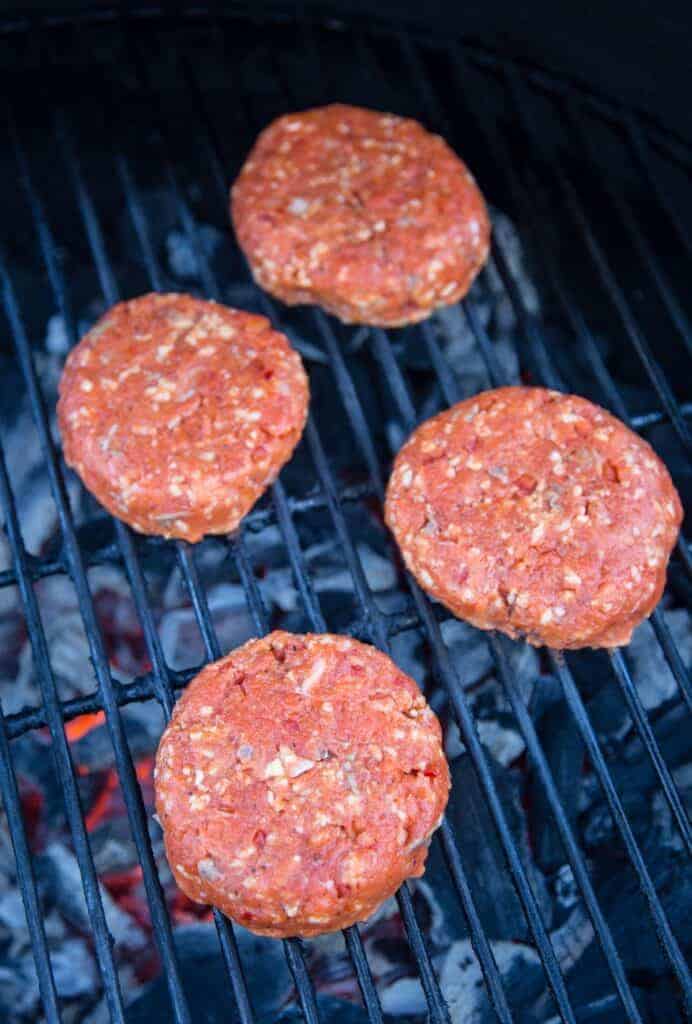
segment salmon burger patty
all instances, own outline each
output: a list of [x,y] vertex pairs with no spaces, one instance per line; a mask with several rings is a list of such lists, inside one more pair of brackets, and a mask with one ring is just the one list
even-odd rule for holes
[[302,432],[307,414],[309,389],[301,361],[284,335],[272,329],[267,318],[179,294],[150,294],[112,307],[69,354],[60,385],[58,420],[66,460],[105,509],[141,532],[196,541],[206,534],[226,533],[234,529],[290,458]]
[[488,254],[490,226],[484,200],[469,171],[443,139],[426,131],[416,121],[340,103],[280,117],[261,133],[232,190],[231,212],[235,230],[257,283],[288,304],[316,303],[346,322],[393,326],[420,321],[437,307],[454,303],[466,293]]
[[438,721],[415,684],[384,653],[352,639],[333,635],[298,635],[278,632],[252,641],[204,669],[185,691],[161,740],[156,759],[156,809],[163,828],[167,859],[180,888],[193,900],[214,905],[251,931],[272,936],[309,936],[343,928],[366,918],[410,876],[422,875],[431,833],[439,826],[447,801],[450,782]]
[[683,510],[667,469],[648,444],[605,410],[580,397],[532,387],[504,387],[466,400],[420,425],[397,455],[387,492],[386,517],[409,569],[424,589],[460,617],[483,629],[497,629],[538,646],[559,648],[610,647],[628,643],[634,627],[650,614],[662,595],[668,560],[680,526]]

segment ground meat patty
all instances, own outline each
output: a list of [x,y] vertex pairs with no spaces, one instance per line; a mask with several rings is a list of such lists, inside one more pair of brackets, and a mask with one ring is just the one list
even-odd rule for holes
[[429,420],[416,430],[397,456],[387,492],[386,517],[411,571],[427,592],[458,615],[482,629],[497,629],[535,644],[558,648],[611,647],[629,642],[633,628],[653,610],[663,591],[667,563],[682,517],[679,499],[666,468],[647,443],[608,413],[584,399],[539,388],[509,387],[482,393]]
[[419,321],[439,306],[454,303],[466,293],[488,253],[490,227],[484,201],[469,171],[441,137],[428,133],[414,120],[338,104],[280,117],[261,133],[233,188],[231,209],[236,233],[258,284],[287,303],[317,303],[346,322],[393,326]]
[[283,335],[273,330],[266,318],[188,296],[151,294],[115,306],[104,315],[69,355],[60,385],[58,419],[66,459],[101,504],[140,532],[195,541],[208,534],[232,531],[289,459],[301,435],[308,409],[308,382],[300,360]]
[[414,683],[382,652],[356,641],[333,635],[296,635],[277,631],[262,639],[254,640],[203,670],[182,696],[160,743],[156,764],[156,808],[163,827],[167,859],[181,889],[194,901],[212,904],[255,933],[277,936],[309,936],[342,928],[365,918],[408,877],[422,874],[430,835],[441,822],[450,784],[438,722]]

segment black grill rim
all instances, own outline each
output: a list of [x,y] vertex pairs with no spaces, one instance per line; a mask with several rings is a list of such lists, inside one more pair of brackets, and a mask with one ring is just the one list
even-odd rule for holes
[[[393,26],[390,20],[374,12],[366,18],[343,12],[336,19],[330,4],[288,4],[279,0],[271,3],[264,0],[260,10],[248,0],[231,0],[222,6],[218,3],[184,3],[180,0],[172,0],[168,3],[148,3],[143,0],[137,4],[129,3],[79,11],[68,9],[51,13],[28,13],[20,7],[1,13],[0,37],[67,27],[109,25],[119,22],[160,24],[164,28],[200,24],[213,18],[218,24],[249,20],[256,24],[295,24],[309,32],[314,28],[323,28],[344,33],[366,33],[376,37],[400,36],[420,44],[444,49],[450,45],[450,39],[415,19]],[[459,45],[467,58],[490,70],[500,67],[512,67],[536,88],[564,96],[575,91],[586,107],[617,124],[625,123],[633,135],[645,134],[647,143],[660,147],[671,158],[686,166],[692,166],[692,144],[670,124],[641,108],[625,105],[616,98],[600,93],[591,80],[549,68],[527,57],[518,57],[509,49],[472,35],[463,34],[454,38],[453,45]]]
[[[131,827],[143,868],[149,905],[176,1022],[191,1019],[179,977],[171,930],[149,840],[145,813],[118,707],[130,700],[154,695],[168,716],[176,693],[193,673],[172,673],[165,664],[154,624],[138,550],[130,530],[116,522],[117,549],[105,554],[124,563],[146,640],[153,671],[121,688],[112,679],[65,490],[61,465],[52,440],[31,353],[6,260],[0,256],[3,301],[44,450],[63,535],[63,556],[46,564],[26,553],[4,460],[0,452],[0,495],[15,566],[0,576],[0,585],[18,584],[42,688],[43,708],[0,718],[0,787],[7,812],[47,1020],[61,1019],[19,803],[9,739],[39,725],[47,723],[93,925],[97,957],[112,1020],[124,1021],[123,1005],[63,721],[86,710],[105,709]],[[690,443],[685,417],[649,347],[605,255],[593,237],[573,184],[553,156],[544,152],[531,119],[527,85],[520,68],[467,45],[447,44],[460,82],[465,59],[490,63],[494,74],[500,74],[523,131],[564,195],[567,209],[664,410],[650,414],[670,421],[689,453]],[[506,820],[465,696],[458,685],[432,607],[414,583],[408,580],[417,616],[428,637],[437,674],[445,687],[486,798],[562,1021],[576,1020],[546,929]],[[99,686],[99,696],[60,704],[32,583],[53,572],[68,572],[78,592]],[[504,640],[490,635],[488,641],[534,768],[543,786],[576,879],[612,975],[619,1000],[629,1020],[642,1019],[547,762],[507,660]],[[660,943],[676,976],[688,1011],[692,1011],[692,977],[657,895],[566,660],[552,651],[550,658],[647,901]],[[391,624],[374,603],[342,512],[343,495],[338,490],[312,418],[305,432],[322,495],[343,548],[362,609],[362,634],[384,649],[401,624]],[[56,115],[56,133],[107,303],[121,298],[66,113]],[[450,826],[445,822],[438,836],[464,910],[493,1007],[500,1021],[513,1020],[489,941],[484,933]],[[371,494],[383,496],[380,467],[356,391],[329,319],[316,309],[312,316],[370,477]],[[673,779],[661,754],[621,652],[610,655],[613,671],[690,854],[692,834]],[[197,240],[197,227],[177,181],[167,123],[130,33],[140,85],[158,125],[166,182],[177,202],[181,223],[201,262],[206,294],[220,298],[219,286]],[[55,241],[15,124],[10,120],[11,135],[43,258],[58,308],[69,313],[66,284],[56,257]],[[321,632],[326,626],[304,562],[293,519],[299,505],[278,482],[272,489],[273,508],[311,628]],[[501,248],[494,246],[494,259],[522,326],[540,381],[550,386],[564,387],[536,318],[528,311],[514,285]],[[551,266],[547,274],[570,325],[583,342],[591,367],[616,415],[633,424],[565,282]],[[433,1021],[450,1020],[406,884],[397,896]],[[625,127],[646,175],[655,181],[646,154],[650,143],[689,166],[692,154],[657,128],[608,104],[607,113]],[[374,355],[383,369],[402,423],[410,430],[416,422],[415,407],[386,332],[374,328],[371,334]],[[173,546],[194,607],[208,660],[221,654],[191,549],[181,541]],[[163,282],[125,154],[117,148],[115,164],[153,289]],[[214,914],[238,1013],[243,1022],[254,1020],[232,925],[218,913]],[[266,632],[266,615],[244,542],[248,522],[229,542],[258,632]],[[382,1021],[382,1013],[358,931],[353,927],[345,935],[370,1021]],[[289,940],[284,946],[306,1022],[320,1019],[300,941]],[[423,71],[417,46],[405,35],[396,39],[433,122],[450,127]],[[688,707],[692,710],[692,684],[659,609],[651,622]],[[419,328],[447,402],[457,399],[456,383],[428,323]],[[504,383],[490,341],[469,302],[463,311],[478,343],[492,385]],[[222,150],[207,116],[200,119],[208,134],[208,153],[223,202],[226,196]],[[501,160],[516,206],[531,210],[531,199],[506,159]],[[191,67],[183,67],[202,115],[204,100]],[[376,56],[359,34],[359,54],[376,69]],[[554,77],[533,71],[532,87],[554,86]],[[474,117],[499,157],[504,146]],[[682,538],[677,550],[689,572],[691,556]],[[540,245],[544,228],[540,217],[532,217]],[[264,308],[276,323],[274,305],[263,295]],[[560,101],[573,96],[570,85],[560,85]],[[685,321],[677,327],[689,348],[690,338]],[[651,253],[661,279],[666,273]],[[603,101],[585,97],[598,110]]]

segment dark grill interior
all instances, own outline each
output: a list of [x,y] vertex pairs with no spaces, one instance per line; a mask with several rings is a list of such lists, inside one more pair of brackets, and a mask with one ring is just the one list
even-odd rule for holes
[[[14,345],[2,361],[5,386],[0,493],[11,562],[0,574],[1,587],[18,594],[40,696],[33,705],[8,709],[0,720],[0,783],[44,1011],[16,1019],[79,1020],[53,975],[40,872],[41,839],[33,835],[22,780],[26,768],[22,744],[43,736],[85,895],[103,1019],[128,1020],[118,949],[110,938],[77,747],[68,724],[103,710],[103,724],[146,896],[148,944],[156,946],[168,999],[157,1019],[199,1020],[182,982],[168,885],[160,880],[160,838],[145,801],[126,708],[158,702],[165,718],[199,664],[169,665],[162,638],[161,575],[175,572],[199,630],[189,647],[208,661],[245,637],[227,638],[209,593],[225,583],[243,588],[248,636],[276,627],[349,632],[390,652],[416,676],[456,741],[455,797],[431,850],[430,885],[475,952],[487,995],[485,1016],[468,1016],[447,978],[414,884],[403,886],[396,901],[425,1003],[402,1020],[675,1021],[692,1012],[691,780],[689,649],[674,638],[669,619],[690,603],[691,556],[683,538],[673,554],[667,597],[652,617],[650,647],[660,646],[675,686],[657,706],[643,696],[644,680],[632,652],[541,654],[529,684],[516,668],[521,648],[493,635],[479,638],[503,700],[499,721],[517,737],[518,749],[500,769],[477,691],[465,684],[452,622],[405,575],[381,523],[381,498],[391,456],[416,423],[449,403],[489,386],[522,380],[576,391],[604,405],[647,437],[666,460],[685,502],[690,490],[689,380],[690,152],[663,129],[535,68],[514,65],[465,42],[400,36],[390,26],[327,24],[208,15],[7,24],[0,45],[6,65],[7,124],[0,261],[5,334]],[[310,371],[313,399],[310,423],[295,459],[235,536],[191,547],[138,536],[106,516],[65,471],[54,437],[55,368],[91,321],[109,304],[151,289],[188,291],[266,313],[290,335]],[[227,225],[227,190],[258,130],[280,112],[336,99],[410,114],[443,133],[472,167],[495,213],[493,260],[461,307],[406,330],[346,329],[318,311],[278,308],[253,286]],[[67,574],[72,583],[95,677],[90,692],[67,694],[51,653],[40,581]],[[93,570],[104,565],[123,571],[136,614],[142,671],[114,673],[113,626],[94,593]],[[227,979],[217,995],[224,1019],[259,1020],[246,980],[258,966],[241,955],[235,927],[213,914]],[[591,936],[585,955],[558,945],[559,915],[542,893],[565,865]],[[313,984],[314,944],[291,939],[283,944],[301,1013],[310,1024],[326,1017],[321,984]],[[359,929],[343,936],[367,1021],[383,1021],[382,986]],[[528,1006],[521,986],[498,966],[498,940],[521,941],[538,953],[541,981]],[[27,536],[32,508],[21,464],[35,444],[49,530]],[[665,863],[653,843],[646,808],[659,796],[676,838]],[[527,832],[519,836],[503,790],[510,773],[519,788]],[[608,822],[600,847],[581,792],[586,785]],[[641,932],[652,954],[634,957],[629,944]]]

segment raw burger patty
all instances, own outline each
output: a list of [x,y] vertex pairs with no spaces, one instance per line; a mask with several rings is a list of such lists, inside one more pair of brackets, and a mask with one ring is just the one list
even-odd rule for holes
[[273,330],[266,318],[185,295],[153,293],[115,306],[104,315],[69,355],[60,384],[58,418],[65,458],[104,507],[140,532],[195,541],[209,533],[225,533],[234,529],[289,459],[301,435],[306,418],[309,394],[307,379],[300,360],[283,335]]
[[439,824],[448,798],[450,781],[438,721],[415,685],[388,657],[370,646],[336,635],[296,635],[276,631],[263,639],[253,640],[201,672],[185,691],[161,740],[156,761],[156,809],[162,825],[169,864],[181,889],[193,900],[214,905],[255,933],[277,936],[309,936],[342,928],[368,917],[407,877],[422,875],[430,836]]
[[610,414],[582,398],[538,388],[508,387],[481,393],[432,418],[417,429],[398,454],[387,490],[386,517],[407,565],[423,588],[457,615],[483,629],[497,629],[535,644],[558,648],[611,647],[629,642],[633,628],[652,612],[663,591],[667,563],[683,516],[679,499],[666,468],[647,443]]
[[420,321],[437,307],[454,303],[466,293],[488,253],[490,227],[484,201],[469,171],[441,137],[429,133],[413,120],[355,107],[337,104],[280,117],[261,133],[232,190],[232,218],[238,239],[258,284],[289,304],[317,303],[345,322],[392,326]]

